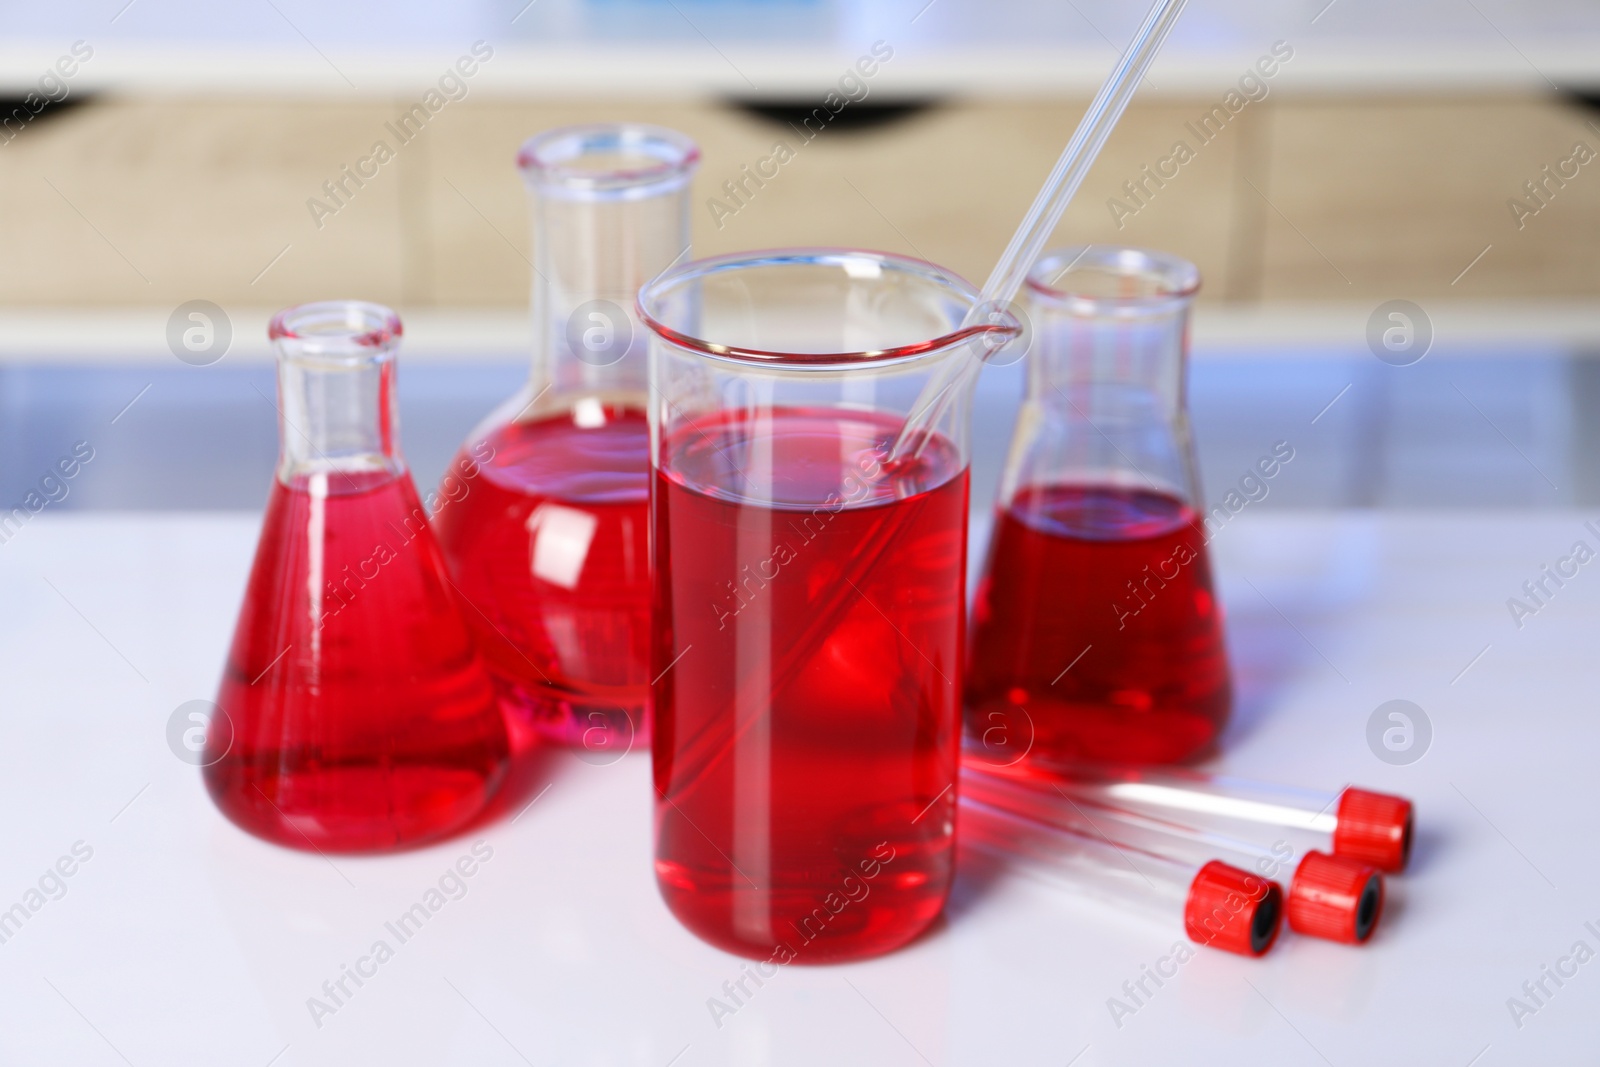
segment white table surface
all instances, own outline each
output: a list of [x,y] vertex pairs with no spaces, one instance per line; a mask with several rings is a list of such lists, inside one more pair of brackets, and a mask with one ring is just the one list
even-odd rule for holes
[[[519,787],[518,806],[549,789],[513,822],[510,814],[435,848],[381,858],[324,858],[269,846],[231,827],[208,802],[197,770],[173,757],[163,731],[179,703],[213,695],[256,534],[249,515],[41,515],[0,549],[0,908],[9,907],[80,840],[94,853],[0,950],[0,1063],[109,1065],[510,1064],[556,1065],[845,1064],[1555,1064],[1592,1060],[1600,1032],[1600,961],[1590,961],[1518,1029],[1505,1003],[1580,940],[1600,950],[1600,862],[1596,861],[1600,564],[1591,564],[1519,631],[1504,600],[1587,533],[1580,513],[1251,514],[1247,510],[1214,541],[1241,695],[1220,767],[1262,778],[1332,788],[1350,780],[1415,797],[1420,821],[1413,871],[1393,882],[1385,926],[1360,950],[1286,935],[1270,956],[1255,962],[1204,949],[1119,1029],[1106,1002],[1180,935],[1010,872],[984,884],[963,876],[941,925],[907,950],[859,965],[785,969],[719,1029],[705,1006],[741,963],[699,942],[673,921],[655,893],[649,863],[648,760],[640,753],[603,767],[564,758]],[[478,840],[494,850],[474,879],[318,1029],[306,1004]],[[1365,722],[1390,698],[1415,700],[1434,724],[1431,750],[1411,766],[1387,766],[1366,748]]]

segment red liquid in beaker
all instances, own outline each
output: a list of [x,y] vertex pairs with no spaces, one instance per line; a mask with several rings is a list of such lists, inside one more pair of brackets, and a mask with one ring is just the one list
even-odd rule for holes
[[643,714],[649,677],[648,491],[649,479],[648,428],[644,412],[583,399],[568,413],[531,422],[513,422],[492,433],[475,451],[465,449],[452,469],[453,476],[477,463],[480,477],[454,479],[467,495],[451,502],[448,490],[434,522],[460,591],[469,603],[465,613],[503,696],[545,736],[586,748],[625,747],[648,740]]
[[967,676],[966,730],[989,758],[1004,764],[1028,751],[1045,756],[1140,762],[1173,762],[1196,755],[1215,739],[1230,711],[1230,679],[1201,520],[1189,506],[1170,496],[1144,490],[1066,485],[1023,488],[997,519],[986,576],[975,599],[973,649]]
[[[937,438],[894,476],[864,474],[898,425],[874,415],[778,408],[747,424],[742,412],[690,425],[665,444],[653,502],[658,558],[654,768],[657,792],[657,877],[668,907],[695,934],[728,951],[764,959],[824,962],[881,954],[911,939],[940,913],[949,885],[958,735],[968,477],[947,440]],[[751,463],[773,472],[770,484],[744,500],[726,489]],[[823,501],[837,486],[839,506],[783,501]]]
[[504,722],[489,681],[445,578],[444,565],[409,475],[332,473],[299,479],[292,488],[275,479],[246,595],[218,697],[220,711],[208,733],[204,778],[215,803],[235,824],[282,845],[326,851],[372,850],[420,842],[456,830],[479,812],[504,775],[509,753]]

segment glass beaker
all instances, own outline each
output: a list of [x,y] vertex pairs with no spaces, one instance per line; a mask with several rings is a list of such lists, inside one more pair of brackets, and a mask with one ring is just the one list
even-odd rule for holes
[[940,913],[951,877],[964,621],[963,594],[968,496],[968,396],[946,407],[922,446],[891,466],[888,450],[924,384],[951,360],[971,358],[967,344],[1002,343],[1017,332],[1015,323],[959,327],[977,291],[931,264],[884,254],[839,250],[798,250],[724,257],[678,267],[640,291],[640,314],[652,332],[653,689],[657,880],[669,908],[695,934],[728,951],[776,962],[825,962],[881,954],[911,939]]
[[395,399],[395,355],[403,328],[392,310],[360,302],[327,302],[289,308],[273,318],[268,332],[277,349],[281,450],[262,531],[207,738],[204,778],[216,805],[236,824],[275,843],[321,851],[364,851],[413,844],[450,833],[477,815],[502,782],[508,761],[507,731],[489,677],[463,620],[430,525],[399,449]]
[[670,130],[629,123],[555,129],[529,139],[517,160],[531,195],[534,247],[532,372],[526,385],[473,431],[443,481],[435,526],[493,678],[512,712],[548,739],[596,750],[624,751],[644,735],[649,653],[647,339],[632,314],[638,288],[689,252],[689,185],[699,154],[691,140]]
[[1108,246],[1087,246],[1046,253],[1030,274],[1026,291],[1033,332],[1024,399],[1003,477],[985,571],[975,598],[966,694],[966,730],[987,756],[1005,762],[1039,756],[1169,763],[1193,757],[1212,744],[1231,711],[1231,686],[1218,603],[1214,595],[1185,398],[1189,308],[1200,278],[1194,265],[1170,255]]

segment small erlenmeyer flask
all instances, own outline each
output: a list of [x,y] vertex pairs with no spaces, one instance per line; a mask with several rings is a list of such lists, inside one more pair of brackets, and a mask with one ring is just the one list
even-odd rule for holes
[[691,140],[670,130],[627,123],[555,129],[529,139],[518,156],[534,214],[533,369],[527,385],[472,432],[443,484],[436,529],[501,696],[541,735],[566,744],[621,751],[644,739],[649,657],[647,343],[632,310],[638,287],[688,253],[689,185],[699,154]]
[[277,348],[282,451],[207,743],[205,782],[216,804],[235,824],[279,844],[323,851],[362,851],[413,844],[449,833],[478,814],[503,780],[508,758],[507,732],[487,672],[463,620],[432,531],[398,447],[394,364],[402,325],[390,309],[359,302],[328,302],[287,309],[273,318],[269,333]]
[[1231,684],[1198,496],[1185,396],[1188,309],[1200,280],[1195,266],[1176,257],[1126,248],[1091,246],[1046,253],[1030,274],[1026,293],[1034,331],[1024,400],[1003,479],[984,577],[976,594],[966,693],[967,732],[987,756],[1000,762],[1039,756],[1171,763],[1197,755],[1213,742],[1231,710]]

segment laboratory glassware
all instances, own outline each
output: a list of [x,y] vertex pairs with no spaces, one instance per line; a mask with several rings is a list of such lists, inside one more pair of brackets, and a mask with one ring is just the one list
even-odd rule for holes
[[268,331],[277,351],[281,449],[261,535],[207,738],[205,782],[219,809],[242,828],[279,844],[322,851],[366,851],[415,844],[455,831],[479,814],[503,780],[509,756],[506,729],[489,677],[449,585],[444,562],[399,447],[395,394],[395,357],[403,328],[392,310],[365,302],[326,302],[293,307],[274,316]]
[[689,929],[720,948],[754,957],[823,963],[883,953],[911,939],[940,913],[950,882],[958,745],[969,452],[967,399],[948,406],[913,456],[890,463],[886,454],[920,388],[968,345],[1000,345],[1018,335],[1015,319],[961,327],[976,290],[929,263],[880,253],[804,249],[723,257],[677,267],[640,291],[640,313],[651,331],[652,404],[653,688],[657,880],[668,906]]
[[1046,254],[1029,276],[1027,311],[1033,328],[1026,391],[1002,481],[986,566],[975,597],[967,687],[967,731],[976,739],[1006,737],[1023,760],[1045,757],[1167,762],[1189,759],[1211,746],[1230,713],[1231,686],[1219,605],[1215,598],[1185,402],[1188,307],[1200,281],[1194,265],[1169,255],[1108,246],[1083,246]]
[[1099,835],[1174,859],[1200,863],[1215,859],[1268,879],[1279,879],[1284,871],[1292,872],[1284,902],[1288,925],[1299,933],[1352,944],[1364,943],[1376,928],[1382,914],[1385,887],[1382,873],[1366,863],[1313,850],[1300,852],[1284,837],[1265,845],[1164,815],[1159,817],[1071,794],[1060,782],[1038,776],[1022,778],[992,771],[970,758],[963,761],[960,787],[963,795],[1020,816],[1085,835]]
[[648,460],[646,333],[632,315],[638,287],[689,252],[689,185],[699,157],[693,141],[671,130],[634,124],[603,124],[550,130],[528,140],[518,158],[533,210],[533,366],[526,385],[472,432],[442,484],[436,529],[494,679],[515,718],[551,741],[620,753],[646,738],[649,589],[647,532]]
[[1261,956],[1275,943],[1284,910],[1284,893],[1274,880],[1216,859],[1193,862],[1150,850],[1106,832],[1071,829],[1032,818],[991,802],[980,791],[963,791],[960,798],[961,848],[984,854],[1002,865],[1011,866],[1084,895],[1182,927],[1191,941],[1247,956]]
[[970,741],[967,760],[1004,773],[1040,776],[1075,798],[1187,822],[1210,824],[1224,822],[1250,827],[1281,831],[1339,856],[1363,862],[1387,873],[1401,872],[1409,862],[1414,823],[1413,802],[1403,797],[1351,786],[1333,792],[1259,782],[1227,775],[1210,774],[1185,768],[1155,768],[1063,760],[1016,761],[1003,750],[989,751]]

